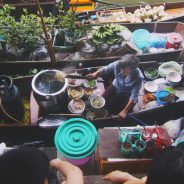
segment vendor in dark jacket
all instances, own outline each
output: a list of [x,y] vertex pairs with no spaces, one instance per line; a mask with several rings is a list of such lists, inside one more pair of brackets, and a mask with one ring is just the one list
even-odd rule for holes
[[127,54],[118,60],[110,64],[99,69],[95,72],[91,74],[88,75],[89,77],[94,78],[108,74],[113,73],[115,77],[111,85],[107,87],[103,95],[106,101],[106,108],[113,114],[118,114],[124,119],[129,111],[137,101],[138,95],[139,97],[139,92],[142,85],[143,78],[144,78],[142,73],[138,67],[139,62],[139,58],[134,55],[130,54]]

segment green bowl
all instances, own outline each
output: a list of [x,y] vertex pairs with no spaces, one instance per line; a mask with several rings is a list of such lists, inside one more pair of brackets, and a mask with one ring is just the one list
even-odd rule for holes
[[159,71],[155,68],[149,68],[145,70],[144,69],[144,74],[146,77],[147,78],[151,80],[153,80],[159,77]]

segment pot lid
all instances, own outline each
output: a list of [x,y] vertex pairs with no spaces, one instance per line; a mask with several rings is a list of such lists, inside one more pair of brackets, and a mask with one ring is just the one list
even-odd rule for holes
[[62,72],[58,70],[45,70],[40,72],[35,75],[32,81],[32,87],[34,91],[41,95],[56,95],[60,93],[65,89],[67,85],[65,79],[65,74]]
[[175,43],[179,43],[182,42],[182,36],[178,33],[172,33],[168,35],[167,39],[171,44]]
[[72,118],[72,119],[65,121],[57,130],[55,136],[55,145],[58,151],[64,156],[68,158],[75,159],[79,159],[84,158],[89,156],[93,153],[96,148],[98,140],[98,134],[93,124],[86,120],[81,118]]

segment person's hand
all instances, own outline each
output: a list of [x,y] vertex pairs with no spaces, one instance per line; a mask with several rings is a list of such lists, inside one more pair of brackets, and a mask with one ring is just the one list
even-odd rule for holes
[[123,119],[125,119],[127,115],[127,112],[123,110],[118,114],[120,118],[121,117]]
[[126,172],[122,172],[122,171],[117,170],[115,171],[114,171],[110,173],[103,177],[104,180],[106,180],[110,181],[114,183],[123,183],[131,180],[138,179],[134,177],[133,176]]
[[50,161],[50,165],[52,169],[53,168],[57,170],[59,170],[66,176],[70,174],[75,174],[73,173],[80,174],[82,173],[80,169],[76,166],[68,162],[60,160],[61,159],[54,159]]
[[59,171],[67,178],[66,180],[66,184],[71,184],[75,183],[79,184],[83,184],[83,174],[81,170],[76,166],[68,162],[60,160],[61,159],[55,159],[50,161],[50,167],[55,169]]
[[85,75],[91,79],[96,79],[97,77],[97,73],[95,72],[93,73],[87,75]]

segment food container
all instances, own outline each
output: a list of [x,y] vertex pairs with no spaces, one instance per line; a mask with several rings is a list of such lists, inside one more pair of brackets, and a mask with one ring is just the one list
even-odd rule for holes
[[93,79],[91,80],[85,80],[84,85],[86,88],[96,88],[97,86],[97,80]]
[[84,89],[82,87],[78,86],[76,87],[69,87],[68,90],[68,96],[72,99],[79,99],[83,97],[84,93]]
[[84,113],[83,112],[85,109],[85,103],[80,99],[73,99],[69,102],[68,106],[68,110],[69,109],[71,113],[78,114]]
[[146,77],[147,78],[151,80],[153,80],[157,78],[158,78],[159,74],[159,71],[155,68],[149,68],[145,70],[144,69],[144,74]]
[[147,91],[152,93],[157,91],[158,89],[158,84],[153,81],[148,81],[150,82],[146,82],[144,85],[144,89]]
[[157,96],[157,103],[160,105],[164,105],[169,103],[173,101],[174,97],[174,94],[169,92],[170,91],[162,90],[158,92],[156,96]]
[[133,41],[138,48],[143,49],[148,45],[148,41],[150,36],[150,32],[145,29],[139,29],[135,30],[132,34],[132,37]]
[[171,86],[173,87],[178,85],[180,83],[181,79],[181,75],[177,72],[169,72],[171,73],[167,74],[166,79],[167,83]]
[[33,93],[34,97],[39,105],[40,108],[42,112],[48,113],[55,112],[59,112],[66,102],[66,95],[65,91],[67,87],[67,82],[66,77],[65,79],[66,74],[58,70],[52,69],[48,69],[50,70],[44,70],[36,74],[32,80],[32,85]]
[[[83,79],[79,79],[67,78],[67,82],[69,87],[76,87],[82,85],[84,81]],[[76,73],[71,73],[71,75],[80,76],[80,74]]]
[[178,33],[172,33],[168,35],[167,38],[166,48],[169,49],[170,48],[179,49],[181,45],[182,41],[182,36]]
[[57,129],[54,140],[58,153],[68,161],[73,164],[78,166],[86,164],[90,159],[96,148],[98,140],[98,134],[96,129],[93,124],[86,120],[81,118],[73,118],[71,119],[66,121]]
[[168,61],[170,62],[166,62],[160,65],[158,69],[159,73],[160,76],[162,77],[166,77],[168,73],[169,74],[171,72],[178,72],[181,76],[182,74],[182,69],[181,65],[174,61]]
[[87,87],[84,92],[85,95],[87,96],[91,96],[93,93],[93,88]]
[[146,142],[145,142],[141,140],[136,140],[135,143],[135,147],[133,149],[135,153],[139,153],[138,154],[143,152],[146,148]]
[[91,96],[90,98],[90,102],[91,106],[95,108],[95,109],[99,109],[105,106],[105,99],[101,96]]
[[130,155],[132,152],[132,145],[130,143],[126,142],[122,142],[121,145],[121,153],[126,156]]

